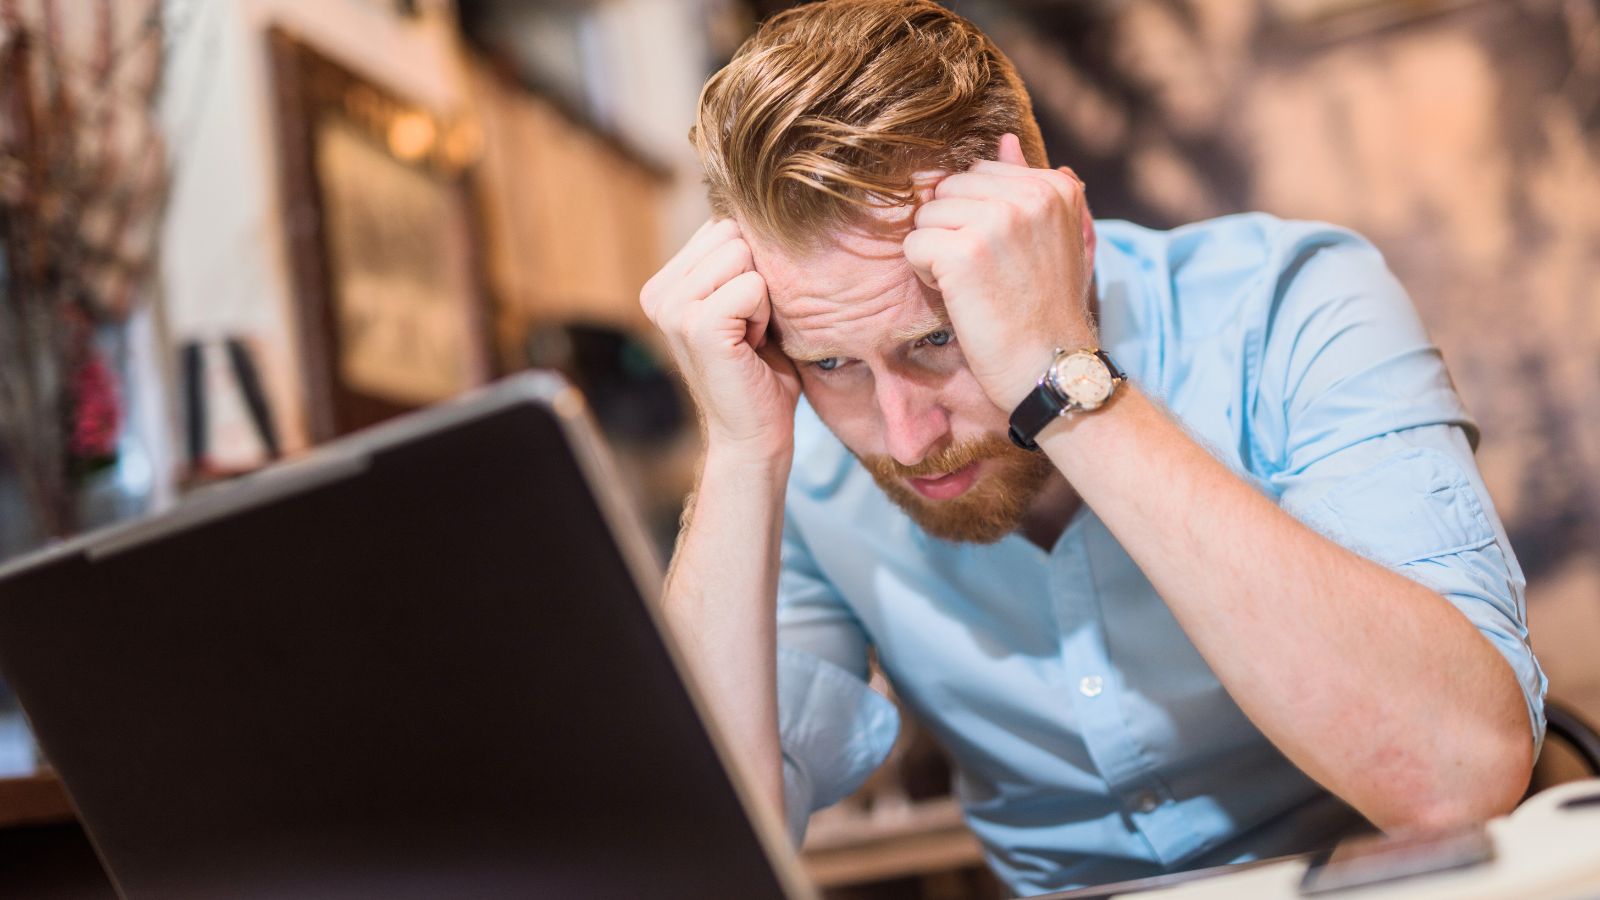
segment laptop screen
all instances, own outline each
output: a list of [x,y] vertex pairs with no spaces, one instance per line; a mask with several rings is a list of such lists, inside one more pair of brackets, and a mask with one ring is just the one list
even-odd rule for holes
[[0,661],[118,886],[129,896],[322,896],[783,897],[800,889],[781,850],[748,816],[641,594],[637,556],[628,558],[571,435],[586,425],[552,407],[559,388],[547,379],[520,380],[468,402],[362,435],[281,477],[223,491],[130,531],[89,541],[13,570],[0,584]]

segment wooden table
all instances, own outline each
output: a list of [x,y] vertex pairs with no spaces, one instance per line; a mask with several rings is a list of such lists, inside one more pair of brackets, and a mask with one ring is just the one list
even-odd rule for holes
[[984,864],[981,845],[965,825],[959,805],[952,797],[915,804],[888,816],[869,816],[854,820],[814,821],[802,850],[803,865],[813,880],[820,888],[862,883]]
[[[1351,889],[1348,894],[1361,900],[1590,900],[1600,896],[1600,778],[1554,786],[1532,797],[1508,816],[1491,820],[1486,826],[1495,845],[1496,859],[1480,865]],[[1302,857],[1096,887],[1042,896],[1037,900],[1104,900],[1136,894],[1140,900],[1279,900],[1299,900],[1298,884],[1309,863]]]

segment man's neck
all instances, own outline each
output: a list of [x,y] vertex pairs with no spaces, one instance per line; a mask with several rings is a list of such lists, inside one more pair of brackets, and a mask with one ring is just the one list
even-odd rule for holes
[[[1081,497],[1060,473],[1056,471],[1030,507],[1018,531],[1034,544],[1049,552],[1081,505]],[[1097,279],[1091,282],[1088,303],[1091,321],[1098,323],[1100,310],[1098,283]]]
[[1066,479],[1058,473],[1054,473],[1044,488],[1033,501],[1018,531],[1031,542],[1047,552],[1051,550],[1082,503],[1080,496]]

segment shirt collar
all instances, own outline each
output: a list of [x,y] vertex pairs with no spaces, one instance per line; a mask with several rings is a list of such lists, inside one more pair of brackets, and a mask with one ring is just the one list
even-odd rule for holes
[[1148,298],[1145,282],[1147,263],[1113,238],[1097,219],[1095,224],[1097,233],[1095,272],[1099,301],[1098,329],[1101,347],[1130,379],[1145,384],[1151,383],[1151,360],[1148,350],[1149,321]]

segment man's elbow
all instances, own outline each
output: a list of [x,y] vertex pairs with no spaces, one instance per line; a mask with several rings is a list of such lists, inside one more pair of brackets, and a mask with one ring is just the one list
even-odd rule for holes
[[1484,821],[1508,814],[1520,803],[1530,781],[1534,758],[1534,747],[1524,726],[1514,733],[1481,738],[1476,751],[1442,763],[1449,768],[1429,780],[1430,789],[1402,793],[1403,801],[1392,810],[1388,822],[1375,822],[1388,833],[1408,833],[1439,830]]

